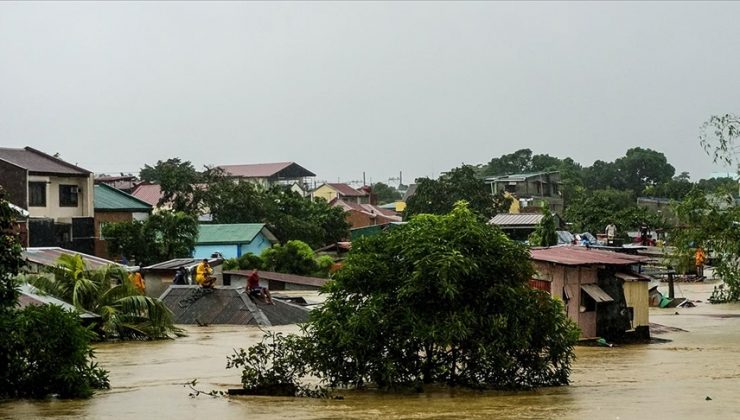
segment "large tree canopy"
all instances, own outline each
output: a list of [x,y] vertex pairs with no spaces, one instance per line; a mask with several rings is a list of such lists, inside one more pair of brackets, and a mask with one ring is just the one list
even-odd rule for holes
[[[360,386],[370,383],[386,388],[427,383],[443,383],[478,388],[516,389],[567,384],[578,330],[565,314],[562,304],[545,292],[530,288],[528,282],[533,272],[527,248],[510,240],[496,228],[486,224],[462,202],[448,215],[419,215],[402,227],[355,242],[348,258],[324,291],[329,294],[326,303],[313,311],[300,339],[294,337],[281,343],[288,348],[274,347],[273,369],[316,375],[331,386]],[[251,361],[243,351],[232,365],[247,365],[243,376],[246,387],[262,385],[260,378],[275,378],[275,371]],[[302,366],[286,370],[286,360]],[[251,348],[249,355],[263,354]]]
[[470,208],[485,218],[489,218],[498,213],[508,211],[510,200],[505,198],[501,194],[494,196],[489,187],[482,179],[478,177],[474,168],[468,165],[459,166],[442,175],[436,180],[425,178],[418,179],[416,192],[408,201],[405,213],[407,217],[423,213],[432,214],[445,214],[451,211],[456,201],[463,200],[469,202]]

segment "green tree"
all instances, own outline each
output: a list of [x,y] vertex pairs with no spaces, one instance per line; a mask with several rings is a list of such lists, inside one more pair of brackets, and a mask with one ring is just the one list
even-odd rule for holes
[[43,397],[55,394],[63,398],[79,398],[91,396],[94,389],[107,388],[109,384],[106,371],[101,369],[93,362],[94,356],[90,343],[91,333],[81,325],[78,314],[67,312],[55,305],[31,306],[21,309],[17,308],[18,296],[16,277],[23,263],[20,253],[21,248],[11,230],[14,215],[0,188],[0,399],[13,398]]
[[371,186],[372,190],[372,194],[376,197],[378,204],[382,204],[391,203],[401,199],[402,197],[400,193],[394,188],[382,182],[378,182]]
[[534,232],[530,233],[529,242],[530,246],[536,246],[547,247],[557,245],[558,239],[556,221],[550,210],[547,202],[546,201],[541,211],[543,215],[543,218],[537,226]]
[[623,184],[616,186],[622,189],[630,190],[637,194],[644,190],[647,186],[653,186],[662,183],[669,182],[675,173],[675,168],[668,163],[664,154],[650,149],[637,148],[628,149],[625,156],[616,160],[614,164],[619,172],[619,180]]
[[137,221],[113,223],[104,226],[102,232],[106,239],[109,253],[113,255],[120,255],[140,265],[146,265],[171,259],[191,256],[194,248],[198,233],[198,222],[194,217],[183,212],[160,211],[154,214],[144,221]]
[[140,172],[140,178],[144,181],[160,185],[162,194],[160,198],[159,206],[170,203],[173,211],[181,211],[197,217],[201,209],[202,191],[201,184],[203,177],[189,161],[182,161],[178,158],[172,158],[165,161],[158,161],[155,166],[145,165]]
[[731,168],[740,168],[738,164],[738,149],[739,151],[738,139],[740,136],[740,117],[733,114],[726,114],[722,115],[713,115],[701,125],[699,138],[700,144],[715,163],[722,163]]
[[261,256],[263,263],[263,268],[270,271],[301,275],[310,275],[319,269],[314,252],[306,243],[297,240],[287,241],[284,245],[276,245],[263,251]]
[[486,219],[499,213],[508,211],[511,201],[503,196],[503,194],[493,195],[488,185],[476,175],[475,169],[469,165],[464,165],[459,168],[455,168],[442,175],[436,180],[425,178],[418,179],[416,192],[408,201],[405,213],[407,217],[425,213],[430,214],[445,214],[451,211],[457,201],[462,200],[468,201],[470,208]]
[[654,197],[663,197],[675,200],[681,200],[690,192],[694,185],[690,180],[688,172],[683,172],[679,175],[674,177],[670,180],[653,186],[647,186],[642,195]]
[[95,270],[88,270],[82,258],[78,255],[65,254],[61,256],[49,276],[29,276],[27,279],[31,284],[45,292],[71,303],[77,308],[98,314],[102,317],[97,329],[104,338],[137,339],[168,338],[170,334],[181,335],[181,330],[174,326],[170,310],[160,300],[142,295],[135,287],[124,269],[111,265]]
[[527,283],[533,273],[527,248],[511,241],[497,229],[488,225],[464,204],[460,204],[448,215],[419,215],[400,228],[357,241],[343,267],[325,289],[328,297],[324,305],[312,311],[302,337],[292,336],[287,344],[275,344],[282,355],[262,366],[248,361],[249,353],[236,354],[237,360],[243,361],[245,386],[258,386],[261,378],[273,378],[271,366],[277,366],[287,375],[294,372],[316,376],[331,386],[360,386],[371,384],[386,388],[427,383],[442,383],[477,388],[518,389],[567,384],[578,330],[565,314],[562,304],[545,292],[530,288]]

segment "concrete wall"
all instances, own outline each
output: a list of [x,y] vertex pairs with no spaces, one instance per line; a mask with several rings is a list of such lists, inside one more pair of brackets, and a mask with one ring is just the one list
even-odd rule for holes
[[102,233],[101,228],[102,224],[111,223],[129,222],[133,220],[131,212],[96,212],[95,217],[95,255],[102,258],[111,259],[111,254],[110,256],[107,250],[107,242],[105,239],[101,239]]
[[[46,195],[46,207],[28,207],[31,217],[44,218],[51,218],[57,220],[61,219],[66,222],[70,222],[72,217],[93,217],[94,213],[93,194],[93,175],[86,177],[68,177],[29,175],[28,182],[45,182],[47,186]],[[74,185],[78,187],[78,203],[76,207],[64,207],[59,205],[60,186],[60,185]]]
[[0,185],[6,193],[6,199],[11,203],[19,207],[27,209],[27,178],[26,170],[6,162],[0,160]]

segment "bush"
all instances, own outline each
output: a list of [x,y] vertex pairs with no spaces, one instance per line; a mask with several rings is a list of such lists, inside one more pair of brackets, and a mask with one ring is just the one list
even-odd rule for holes
[[95,357],[89,343],[95,334],[81,325],[77,314],[68,312],[58,306],[52,305],[29,306],[21,310],[7,312],[0,320],[0,356],[2,365],[0,369],[0,396],[14,398],[41,398],[51,395],[56,395],[62,398],[84,398],[92,395],[94,389],[108,388],[109,384],[106,371],[97,367],[97,363],[90,361]]
[[284,273],[300,275],[310,275],[318,269],[313,250],[305,243],[297,240],[289,241],[283,245],[276,245],[262,252],[262,258],[264,262],[263,268],[267,270]]

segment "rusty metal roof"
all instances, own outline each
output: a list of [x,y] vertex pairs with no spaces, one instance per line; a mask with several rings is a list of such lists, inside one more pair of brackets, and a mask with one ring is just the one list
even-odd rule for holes
[[[298,285],[304,285],[316,287],[321,287],[329,280],[322,278],[320,278],[290,274],[258,270],[258,274],[261,279],[277,281]],[[247,277],[251,274],[252,270],[235,270],[231,271],[224,271],[225,274]]]
[[31,172],[77,176],[81,175],[88,176],[91,172],[55,157],[46,154],[30,147],[26,147],[22,149],[10,148],[0,148],[0,159]]
[[607,265],[622,266],[638,264],[648,260],[648,258],[639,256],[624,254],[608,251],[591,249],[581,246],[557,246],[559,247],[541,248],[533,248],[530,250],[531,258],[536,261],[543,261],[550,262],[562,265],[574,266],[583,265]]
[[36,305],[38,306],[50,304],[56,305],[62,307],[64,310],[78,314],[80,318],[88,319],[95,318],[100,318],[100,315],[84,310],[78,310],[75,306],[53,296],[45,294],[33,286],[27,283],[24,283],[19,286],[20,294],[18,301],[19,307],[24,308],[30,305]]
[[[316,176],[314,173],[302,167],[294,162],[281,162],[277,163],[246,164],[240,165],[222,165],[218,166],[231,176],[249,178],[268,178],[276,176],[280,177],[282,171],[290,172],[290,176],[284,176],[287,178],[295,178]],[[290,171],[285,170],[290,169]]]
[[168,288],[160,298],[167,307],[172,311],[175,324],[220,324],[243,325],[258,325],[263,326],[292,324],[305,322],[308,318],[308,310],[299,306],[274,299],[275,305],[268,305],[257,299],[253,299],[246,294],[243,288],[222,286],[192,302],[186,299],[201,288],[197,286],[179,286],[173,285]]

